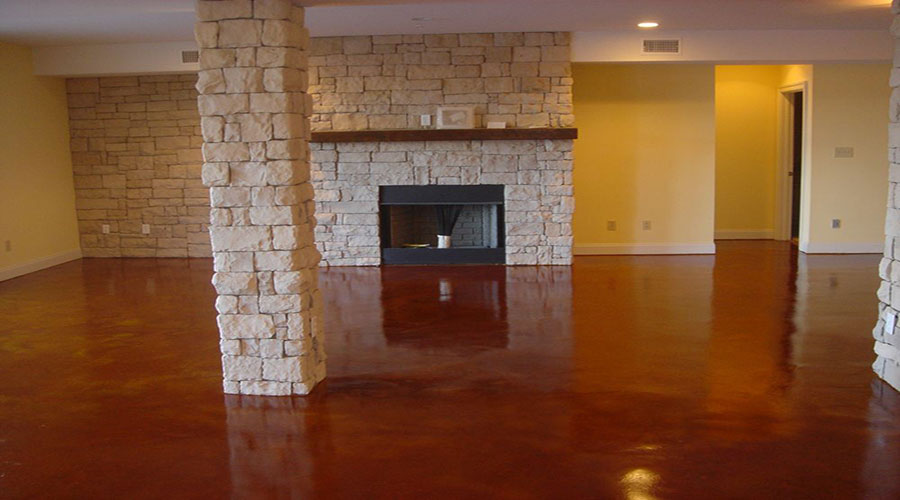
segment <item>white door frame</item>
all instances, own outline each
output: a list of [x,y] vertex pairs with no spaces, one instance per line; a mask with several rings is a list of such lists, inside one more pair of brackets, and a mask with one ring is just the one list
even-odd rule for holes
[[[809,114],[810,99],[808,82],[778,88],[778,138],[777,142],[778,160],[776,164],[775,182],[775,240],[789,240],[791,228],[791,215],[793,196],[792,182],[793,162],[793,104],[790,97],[797,92],[802,92],[803,98],[803,136],[801,140],[803,149],[801,161],[801,175],[808,176],[809,172],[808,154],[810,145]],[[802,227],[807,216],[804,203],[802,199],[805,195],[805,190],[801,189],[800,218]]]

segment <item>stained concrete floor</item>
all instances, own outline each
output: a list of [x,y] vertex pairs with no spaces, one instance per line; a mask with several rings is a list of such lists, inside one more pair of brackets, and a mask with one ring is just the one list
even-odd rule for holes
[[900,498],[900,395],[873,377],[871,329],[876,321],[877,256],[798,256],[788,244],[769,242],[720,242],[718,256],[579,257],[571,268],[450,267],[335,268],[321,272],[327,307],[329,379],[307,398],[268,398],[222,395],[210,260],[96,259],[77,261],[0,284],[0,497],[19,498],[654,498]]

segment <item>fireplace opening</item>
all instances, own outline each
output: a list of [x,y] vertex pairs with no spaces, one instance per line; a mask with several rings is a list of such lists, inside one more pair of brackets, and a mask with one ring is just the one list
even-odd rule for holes
[[383,264],[505,264],[503,207],[504,199],[504,189],[501,185],[445,186],[380,186],[380,221],[382,258]]

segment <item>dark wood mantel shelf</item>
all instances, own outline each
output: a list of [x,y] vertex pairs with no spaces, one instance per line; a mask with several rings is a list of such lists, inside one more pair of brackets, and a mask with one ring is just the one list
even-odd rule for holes
[[482,128],[480,129],[415,129],[381,130],[335,131],[322,131],[312,132],[311,142],[318,143],[361,142],[399,142],[432,141],[498,140],[564,140],[577,138],[577,128],[524,128],[490,129]]

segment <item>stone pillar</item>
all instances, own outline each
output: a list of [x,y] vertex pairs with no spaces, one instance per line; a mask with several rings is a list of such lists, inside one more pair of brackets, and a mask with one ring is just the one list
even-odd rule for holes
[[890,105],[889,146],[890,171],[889,176],[890,184],[885,228],[886,238],[884,254],[879,270],[882,282],[878,291],[879,305],[879,319],[874,330],[876,359],[872,367],[877,374],[895,388],[900,390],[900,267],[900,40],[896,40],[900,35],[900,0],[893,0],[892,11],[895,16],[891,32],[895,38],[894,67],[890,83],[893,88]]
[[213,282],[218,294],[217,305],[225,393],[267,395],[307,394],[325,375],[321,312],[322,302],[317,283],[317,267],[320,257],[314,243],[314,192],[310,181],[308,116],[313,106],[307,92],[307,32],[303,27],[303,9],[286,0],[198,0],[196,36],[200,50],[200,69],[197,86],[203,141],[203,182],[210,187],[210,232],[215,270]]

